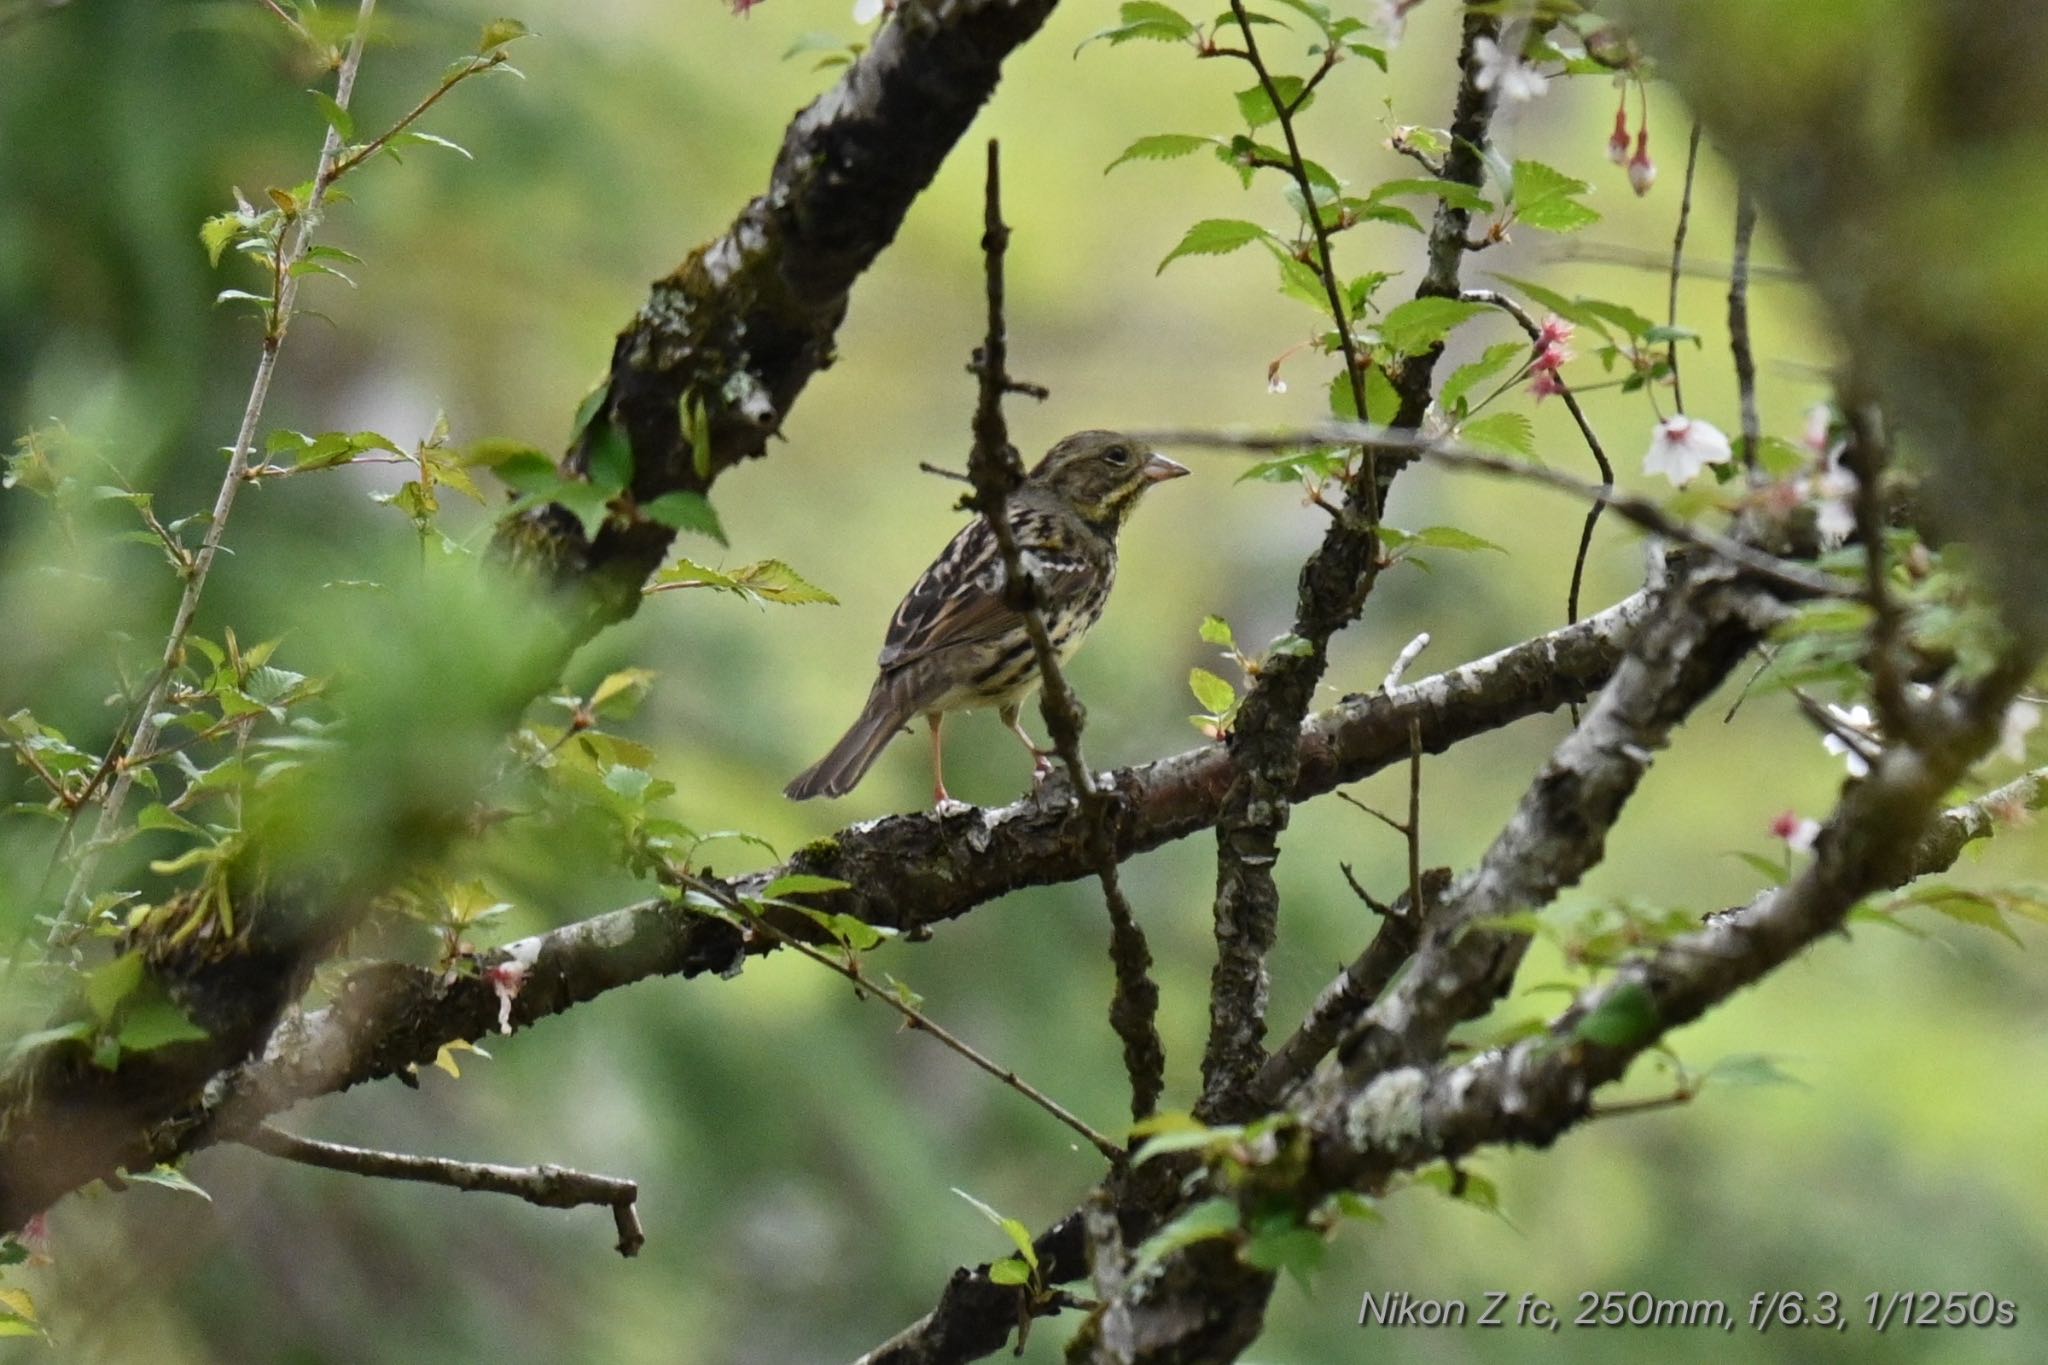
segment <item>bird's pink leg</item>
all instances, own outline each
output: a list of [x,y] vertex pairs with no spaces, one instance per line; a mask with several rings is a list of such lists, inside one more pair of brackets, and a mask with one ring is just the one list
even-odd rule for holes
[[1052,759],[1055,750],[1039,748],[1021,724],[1020,707],[1010,706],[999,709],[999,717],[1032,755],[1034,764],[1033,779],[1034,786],[1042,784],[1050,774],[1053,768]]
[[951,800],[943,780],[942,749],[942,734],[943,712],[929,712],[926,717],[932,738],[933,769],[934,777],[934,806],[946,806]]

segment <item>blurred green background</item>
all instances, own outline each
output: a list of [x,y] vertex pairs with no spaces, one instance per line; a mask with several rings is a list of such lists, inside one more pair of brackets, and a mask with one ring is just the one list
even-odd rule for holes
[[[507,1162],[558,1162],[640,1179],[649,1247],[621,1262],[602,1211],[564,1213],[293,1168],[234,1149],[189,1164],[212,1203],[154,1188],[67,1200],[52,1216],[55,1264],[30,1276],[63,1360],[806,1362],[851,1357],[930,1307],[951,1268],[1004,1250],[956,1186],[1037,1227],[1071,1207],[1097,1168],[1060,1127],[809,963],[778,957],[731,981],[653,982],[611,995],[408,1090],[388,1083],[308,1106],[289,1125],[346,1141]],[[1713,1090],[1688,1109],[1589,1125],[1546,1153],[1489,1153],[1472,1165],[1500,1183],[1505,1219],[1411,1192],[1341,1237],[1312,1294],[1282,1283],[1256,1361],[1663,1358],[2037,1360],[2048,1345],[2048,1196],[2036,1145],[2048,1122],[2048,995],[2033,959],[1988,935],[1929,920],[1925,942],[1875,929],[1830,942],[1674,1040],[1689,1063],[1766,1050],[1804,1086]],[[1100,170],[1141,133],[1233,131],[1240,70],[1151,44],[1074,51],[1110,10],[1071,3],[1011,63],[993,104],[856,294],[834,367],[813,382],[772,453],[718,483],[732,562],[784,557],[844,604],[791,610],[671,593],[582,652],[571,685],[638,663],[661,677],[626,733],[657,747],[683,820],[797,843],[927,799],[924,739],[897,744],[857,792],[835,805],[789,805],[779,789],[853,718],[897,597],[958,524],[957,488],[915,468],[963,460],[980,308],[979,139],[1005,141],[1013,368],[1054,392],[1011,418],[1029,452],[1078,427],[1279,422],[1320,417],[1328,367],[1301,354],[1269,394],[1266,364],[1311,333],[1262,252],[1153,267],[1196,218],[1290,219],[1271,179],[1248,192],[1210,158]],[[770,0],[741,20],[711,1],[535,4],[514,60],[530,77],[465,87],[422,125],[473,150],[476,162],[429,150],[361,172],[322,236],[365,257],[356,289],[316,280],[286,349],[265,427],[377,429],[409,444],[445,409],[458,442],[507,435],[554,449],[644,290],[762,186],[784,122],[832,78],[781,54],[805,32],[858,33],[841,0]],[[195,234],[203,216],[310,174],[322,129],[304,68],[255,4],[77,0],[0,36],[0,404],[11,435],[57,419],[179,514],[209,502],[256,356],[256,327],[208,304],[244,267],[210,271]],[[1193,452],[1196,478],[1159,489],[1128,532],[1117,598],[1070,675],[1090,707],[1090,758],[1121,765],[1193,746],[1186,670],[1218,664],[1194,629],[1218,611],[1249,645],[1288,629],[1296,570],[1323,522],[1291,487],[1235,483],[1234,458]],[[1099,903],[1081,884],[1022,892],[875,961],[924,993],[931,1013],[1105,1128],[1124,1114]],[[1753,698],[1726,724],[1733,688],[1680,735],[1624,818],[1607,863],[1559,908],[1567,917],[1621,898],[1707,911],[1747,899],[1777,811],[1824,812],[1842,773],[1780,693]],[[1547,494],[1422,471],[1403,478],[1389,512],[1397,526],[1455,523],[1508,549],[1389,574],[1335,654],[1325,696],[1372,689],[1403,642],[1428,630],[1427,673],[1559,624],[1581,509]],[[0,715],[26,705],[85,739],[110,729],[113,665],[156,649],[175,588],[144,546],[77,550],[19,493],[0,500]],[[1362,1291],[1468,1297],[1493,1289],[1553,1299],[1612,1288],[1744,1302],[1756,1290],[1988,1289],[2020,1302],[2011,1332],[1662,1333],[1359,1330]],[[336,579],[369,578],[415,544],[378,466],[245,492],[201,620],[317,660]],[[1658,317],[1682,173],[1687,116],[1652,98],[1656,190],[1639,202],[1603,153],[1616,93],[1589,79],[1560,84],[1498,125],[1502,148],[1591,179],[1604,221],[1573,241],[1526,232],[1468,266],[1619,299]],[[1399,841],[1349,806],[1327,800],[1296,811],[1287,839],[1273,1018],[1283,1030],[1372,930],[1336,865],[1390,896],[1405,878]],[[1420,9],[1387,79],[1361,61],[1336,72],[1302,126],[1309,153],[1360,186],[1413,169],[1381,145],[1392,124],[1446,122],[1454,9]],[[1205,1014],[1212,848],[1199,836],[1131,863],[1126,882],[1159,957],[1172,1104],[1191,1100]],[[1481,851],[1566,722],[1558,715],[1478,740],[1426,766],[1425,858],[1463,868]],[[358,125],[374,129],[410,105],[497,6],[386,6],[356,97]],[[1801,288],[1770,280],[1754,295],[1766,430],[1794,438],[1833,351]],[[508,937],[600,912],[646,892],[574,849],[523,888]],[[1707,344],[1683,356],[1691,412],[1736,428],[1721,279],[1688,277],[1679,311]],[[1021,757],[991,718],[949,735],[954,794],[993,804],[1021,791]],[[1727,262],[1732,188],[1708,147],[1696,190],[1691,259]],[[1420,239],[1379,224],[1342,239],[1347,270],[1399,269],[1388,303],[1412,289]],[[1642,400],[1605,391],[1587,405],[1630,484],[1653,420]],[[1591,565],[1589,609],[1640,582],[1641,544],[1610,524]],[[12,821],[1,845],[14,914],[34,888],[47,835]],[[1967,875],[2010,879],[2041,863],[2039,830],[2009,833]],[[1592,472],[1563,410],[1534,411],[1547,460]],[[1026,1358],[1055,1360],[1067,1323],[1038,1326]],[[1393,809],[1404,779],[1390,773],[1356,794]],[[1490,320],[1460,333],[1460,354],[1510,334]],[[45,1359],[47,1347],[4,1343],[0,1361]]]

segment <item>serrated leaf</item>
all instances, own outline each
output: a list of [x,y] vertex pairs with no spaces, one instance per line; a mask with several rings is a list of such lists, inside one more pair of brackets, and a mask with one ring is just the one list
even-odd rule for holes
[[770,558],[729,571],[725,575],[738,591],[752,598],[788,605],[826,604],[838,606],[838,599],[831,593],[805,579],[783,561]]
[[1267,230],[1254,223],[1228,219],[1208,219],[1194,224],[1175,247],[1162,259],[1155,273],[1162,272],[1173,260],[1189,255],[1220,255],[1235,251],[1253,242],[1271,237]]
[[1402,356],[1419,354],[1442,342],[1455,328],[1487,309],[1487,305],[1458,299],[1435,297],[1424,297],[1406,301],[1388,312],[1380,321],[1379,328],[1382,342]]
[[1540,162],[1523,160],[1515,162],[1513,207],[1517,220],[1540,230],[1559,232],[1575,231],[1600,220],[1598,212],[1577,201],[1577,197],[1590,191],[1590,185]]
[[1133,161],[1164,161],[1183,157],[1214,143],[1212,138],[1183,134],[1156,134],[1138,138],[1104,168],[1104,174],[1122,164]]
[[1208,670],[1197,667],[1190,670],[1189,685],[1199,704],[1213,715],[1222,715],[1227,713],[1236,701],[1236,693],[1232,684]]
[[642,514],[652,520],[676,530],[692,532],[708,536],[722,545],[729,543],[715,510],[703,493],[686,490],[676,490],[662,495],[640,506]]
[[1578,1019],[1573,1028],[1573,1038],[1608,1047],[1626,1047],[1646,1040],[1656,1033],[1658,1017],[1654,999],[1646,988],[1630,980],[1610,990],[1593,1009]]
[[1499,454],[1535,459],[1538,454],[1532,420],[1524,413],[1503,411],[1486,415],[1463,424],[1458,429],[1458,438],[1464,444],[1474,448]]

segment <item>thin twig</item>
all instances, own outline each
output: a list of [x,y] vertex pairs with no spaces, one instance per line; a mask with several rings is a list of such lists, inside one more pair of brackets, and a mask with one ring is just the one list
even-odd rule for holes
[[1432,641],[1430,632],[1422,632],[1412,639],[1399,653],[1391,665],[1381,684],[1381,691],[1388,692],[1399,686],[1407,671]]
[[971,484],[973,480],[969,476],[963,473],[927,462],[921,460],[917,466],[921,471],[950,480]]
[[368,1177],[428,1183],[463,1191],[509,1195],[539,1207],[561,1209],[600,1204],[611,1209],[618,1235],[617,1251],[624,1257],[634,1257],[646,1242],[637,1213],[638,1184],[629,1180],[581,1172],[554,1165],[520,1167],[471,1162],[362,1148],[290,1134],[264,1123],[240,1138],[243,1144],[268,1155],[315,1167]]
[[[1584,574],[1593,537],[1604,503],[1596,500],[1585,518],[1575,554],[1567,601],[1567,625],[1578,621]],[[1560,395],[1594,458],[1604,484],[1611,489],[1615,483],[1614,469],[1598,437],[1571,387],[1556,374]],[[1541,329],[1525,309],[1512,298],[1490,290],[1466,290],[1459,296],[1466,301],[1485,303],[1507,312],[1523,329],[1533,343],[1540,345]]]
[[1763,552],[1722,535],[1677,521],[1653,501],[1609,486],[1593,485],[1551,468],[1500,457],[1405,429],[1360,423],[1332,422],[1271,433],[1241,433],[1194,429],[1172,429],[1132,433],[1134,438],[1156,445],[1176,445],[1256,451],[1285,450],[1317,445],[1373,444],[1450,469],[1484,473],[1530,482],[1605,504],[1630,523],[1672,541],[1711,553],[1768,581],[1803,595],[1861,600],[1862,588],[1838,577]]
[[1113,1163],[1121,1163],[1126,1155],[1124,1150],[1060,1103],[1019,1076],[1014,1070],[996,1063],[904,999],[897,992],[875,985],[851,959],[839,960],[776,927],[746,904],[701,879],[687,878],[687,884],[712,896],[727,908],[743,916],[753,930],[844,977],[866,995],[876,999],[903,1016],[912,1028],[925,1032],[969,1062],[1017,1092],[1086,1140]]
[[[278,249],[278,282],[256,369],[237,434],[200,547],[193,555],[156,677],[134,713],[131,739],[110,744],[104,771],[113,764],[117,750],[150,752],[161,730],[157,720],[169,682],[184,655],[185,644],[247,468],[300,281],[291,268],[303,259],[311,243],[343,143],[339,131],[328,127],[308,200],[299,213],[289,241]],[[99,860],[118,824],[137,769],[125,765],[112,777],[92,836],[82,851],[74,878],[52,934],[62,931],[89,893]],[[336,80],[334,103],[346,111],[353,92],[376,0],[361,0],[356,25]]]
[[[1367,415],[1362,359],[1352,332],[1334,262],[1329,229],[1324,225],[1294,126],[1294,117],[1309,88],[1306,84],[1297,102],[1284,102],[1259,50],[1252,21],[1242,0],[1230,0],[1230,8],[1244,39],[1244,58],[1257,74],[1259,83],[1276,115],[1288,155],[1284,169],[1291,175],[1299,192],[1317,253],[1317,270],[1335,326],[1335,332],[1357,415],[1363,420]],[[1365,451],[1365,486],[1369,491],[1366,509],[1367,520],[1376,524],[1379,518],[1377,474],[1372,450]],[[1319,80],[1334,62],[1337,46],[1332,43],[1315,78]]]
[[[1675,331],[1678,324],[1678,300],[1680,279],[1702,133],[1702,124],[1696,118],[1691,130],[1680,205],[1671,254],[1668,296],[1667,325]],[[1685,412],[1679,360],[1679,339],[1674,335],[1668,343],[1667,360],[1671,373],[1675,404],[1679,412]]]
[[1749,325],[1748,295],[1750,253],[1758,216],[1754,197],[1746,186],[1738,186],[1735,233],[1728,299],[1728,321],[1731,349],[1738,386],[1743,461],[1747,470],[1754,472],[1761,435],[1756,393],[1756,372]]
[[445,75],[438,85],[395,123],[369,142],[356,147],[336,163],[327,175],[330,183],[362,164],[406,130],[461,82],[475,75],[503,64],[507,57],[501,47],[488,53],[471,57],[466,65]]
[[1407,845],[1410,904],[1419,907],[1423,904],[1420,841],[1420,815],[1423,748],[1421,741],[1419,718],[1411,717],[1409,728],[1410,747],[1408,816],[1404,832]]
[[1004,394],[1024,388],[1008,375],[1003,266],[1009,231],[1001,216],[999,146],[991,139],[987,155],[983,249],[986,275],[987,331],[975,368],[980,383],[969,472],[977,503],[996,540],[1005,567],[1005,581],[1024,594],[1017,605],[1037,660],[1042,713],[1051,739],[1064,764],[1087,823],[1088,843],[1111,924],[1110,954],[1116,979],[1109,1017],[1120,1039],[1132,1089],[1131,1112],[1139,1121],[1152,1115],[1163,1089],[1164,1051],[1157,1024],[1158,990],[1150,975],[1152,960],[1147,940],[1123,891],[1110,823],[1114,803],[1095,783],[1080,746],[1086,712],[1063,675],[1058,654],[1033,595],[1035,588],[1005,511],[1008,495],[1022,479],[1021,465],[1009,440],[1001,406]]

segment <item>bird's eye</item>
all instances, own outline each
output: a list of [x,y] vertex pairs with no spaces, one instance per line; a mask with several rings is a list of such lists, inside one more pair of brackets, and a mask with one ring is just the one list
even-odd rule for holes
[[1103,457],[1106,462],[1113,466],[1121,467],[1129,464],[1131,457],[1130,449],[1122,445],[1113,445],[1106,448],[1103,452]]

